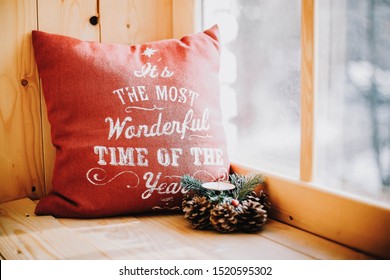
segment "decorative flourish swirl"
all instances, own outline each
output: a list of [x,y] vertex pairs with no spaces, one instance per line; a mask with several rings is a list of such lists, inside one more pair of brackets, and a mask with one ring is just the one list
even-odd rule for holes
[[229,171],[225,168],[220,168],[218,172],[219,174],[219,179],[217,180],[222,181],[228,181],[229,179]]
[[161,200],[162,202],[166,202],[167,203],[174,200],[174,198],[172,195],[171,197],[163,198]]
[[212,136],[207,134],[208,135],[197,135],[193,134],[189,136],[189,140],[192,140],[194,138],[204,138],[202,139],[208,138],[212,138]]
[[153,208],[152,206],[152,210],[168,210],[173,211],[180,210],[182,209],[178,206],[170,207],[167,206],[163,207],[158,206],[154,206]]
[[123,171],[119,173],[113,177],[109,179],[107,179],[107,175],[105,170],[101,168],[97,167],[93,168],[92,168],[86,173],[86,177],[90,183],[96,186],[102,186],[106,185],[114,180],[118,177],[122,175],[127,173],[129,174],[133,174],[137,179],[137,183],[135,186],[127,185],[128,188],[134,187],[138,187],[139,183],[140,185],[140,180],[137,174],[131,171]]
[[177,178],[179,179],[183,176],[175,175],[167,175],[163,177],[166,178],[170,178],[168,179]]
[[192,177],[195,177],[195,179],[197,174],[203,173],[207,175],[211,178],[211,181],[227,181],[228,179],[228,170],[225,168],[220,168],[218,171],[218,178],[215,178],[212,174],[207,171],[203,170],[199,170],[194,173]]
[[154,108],[149,108],[134,106],[129,106],[125,109],[126,113],[130,113],[132,110],[133,109],[148,111],[160,110],[164,110],[165,109],[161,107],[157,107],[155,104],[153,107]]
[[[192,177],[196,178],[196,176],[202,173],[207,175],[210,177],[210,181],[228,181],[229,179],[229,173],[227,169],[222,167],[218,170],[218,173],[217,178],[215,177],[209,172],[205,170],[197,170],[197,171],[193,173]],[[169,178],[171,179],[173,178],[177,178],[179,179],[183,176],[175,175],[167,175],[163,177],[165,178]]]

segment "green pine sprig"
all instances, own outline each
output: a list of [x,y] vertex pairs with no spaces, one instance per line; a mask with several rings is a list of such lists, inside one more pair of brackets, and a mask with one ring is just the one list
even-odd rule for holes
[[195,178],[188,175],[184,175],[181,179],[181,185],[186,191],[190,191],[197,195],[202,196],[204,196],[210,198],[216,196],[216,195],[215,191],[204,188],[201,181]]
[[248,195],[253,191],[261,184],[263,184],[264,180],[262,175],[260,174],[249,174],[245,176],[236,174],[231,174],[230,177],[230,182],[236,186],[236,188],[231,191],[234,198],[240,201],[245,200]]
[[242,201],[246,199],[249,194],[253,191],[261,184],[263,184],[263,176],[260,174],[250,174],[245,176],[236,174],[229,175],[230,182],[237,187],[230,191],[225,191],[221,192],[204,188],[201,181],[191,176],[187,175],[182,176],[181,180],[181,184],[182,188],[188,192],[191,192],[195,195],[204,196],[210,200],[211,202],[220,203],[230,202],[232,199],[236,199]]

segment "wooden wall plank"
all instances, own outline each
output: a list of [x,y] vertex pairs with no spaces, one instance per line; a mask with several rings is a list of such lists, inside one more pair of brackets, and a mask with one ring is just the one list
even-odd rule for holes
[[[93,16],[98,16],[98,8],[96,0],[70,0],[64,1],[42,0],[38,0],[38,22],[39,30],[51,33],[66,35],[84,40],[95,41],[99,41],[100,37],[99,25],[92,25],[89,19]],[[52,189],[52,178],[54,166],[55,154],[55,150],[51,142],[50,125],[47,119],[47,112],[45,103],[42,94],[42,113],[43,143],[43,147],[45,167],[45,178],[46,194]]]
[[307,182],[311,181],[313,176],[314,152],[314,81],[314,0],[302,0],[301,17],[301,51],[302,55],[301,70],[301,126],[300,171],[300,179]]
[[200,21],[201,15],[197,14],[200,3],[196,0],[172,0],[172,21],[173,19],[172,27],[173,37],[179,39],[184,36],[188,34],[193,33],[200,30]]
[[172,37],[172,0],[119,0],[115,1],[107,0],[100,0],[99,8],[101,31],[101,41],[104,42],[128,44],[135,44],[164,39]]
[[99,41],[99,25],[92,25],[89,20],[93,16],[97,16],[98,14],[97,0],[38,0],[38,15],[39,17],[38,22],[39,30],[47,32],[60,34],[70,36],[84,40]]
[[0,53],[0,202],[2,202],[29,196],[33,198],[41,196],[44,191],[44,183],[42,150],[40,99],[38,87],[38,77],[31,46],[31,30],[37,28],[36,0],[31,0],[1,0],[0,5],[0,36],[1,40]]

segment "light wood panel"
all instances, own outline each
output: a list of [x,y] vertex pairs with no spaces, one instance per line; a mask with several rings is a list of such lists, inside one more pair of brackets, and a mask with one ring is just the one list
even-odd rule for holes
[[28,199],[22,199],[16,201],[0,204],[0,256],[7,259],[144,259],[284,259],[369,259],[369,256],[354,251],[350,249],[279,222],[270,220],[265,226],[263,231],[252,234],[237,233],[223,234],[213,231],[194,230],[187,225],[182,213],[159,215],[137,215],[125,217],[97,219],[55,219],[50,216],[42,216],[38,217],[33,214],[35,203]]
[[197,17],[197,11],[199,4],[197,0],[172,0],[172,20],[173,18],[172,31],[173,37],[179,39],[184,36],[188,34],[193,32],[200,31],[198,27],[201,16]]
[[114,1],[108,0],[100,0],[99,8],[101,31],[101,41],[104,42],[130,44],[135,44],[164,39],[172,37],[172,4],[171,0],[118,0]]
[[37,0],[38,6],[38,22],[39,30],[47,32],[70,36],[84,40],[95,41],[99,41],[99,25],[92,25],[89,20],[93,16],[98,16],[98,7],[97,5],[98,1],[94,0],[68,0],[64,1],[56,0]]
[[58,222],[57,220],[50,216],[40,216],[38,217],[34,215],[35,204],[30,199],[22,199],[0,204],[0,255],[6,259],[107,259],[105,253],[99,251],[88,242],[72,232]]
[[311,181],[313,176],[314,142],[314,100],[315,96],[314,89],[314,0],[302,0],[301,17],[301,67],[301,137],[300,160],[300,179],[307,182]]
[[[92,25],[90,22],[90,17],[98,15],[98,8],[96,0],[74,0],[68,1],[38,0],[38,22],[39,30],[51,33],[60,34],[73,37],[84,40],[95,41],[99,41],[100,37],[99,30],[99,25]],[[45,167],[45,178],[46,194],[52,189],[52,180],[55,157],[55,150],[51,142],[50,125],[47,119],[47,111],[43,95],[41,95],[42,109],[43,147]]]
[[36,4],[34,0],[19,1],[9,0],[1,0],[0,5],[0,36],[1,40],[0,53],[0,202],[28,196],[33,197],[40,197],[44,191],[44,183],[41,137],[40,106],[40,100],[38,86],[38,77],[31,46],[31,29],[37,28]]
[[[234,233],[236,234],[221,234],[214,231],[204,231],[194,230],[187,226],[185,221],[183,215],[171,215],[146,215],[135,218],[126,219],[122,219],[120,223],[113,224],[111,223],[103,227],[99,226],[95,227],[89,223],[89,227],[84,227],[79,231],[82,235],[87,237],[97,248],[101,248],[113,258],[134,259],[255,259],[311,259],[312,257],[288,248],[280,244],[256,234]],[[64,221],[60,221],[71,228],[73,222],[79,223],[75,220],[70,220]]]
[[320,237],[288,225],[274,220],[269,220],[265,230],[261,232],[261,236],[268,238],[273,241],[288,247],[317,259],[349,259],[353,260],[358,259],[369,259],[370,257],[365,254],[333,242],[327,239],[320,238]]

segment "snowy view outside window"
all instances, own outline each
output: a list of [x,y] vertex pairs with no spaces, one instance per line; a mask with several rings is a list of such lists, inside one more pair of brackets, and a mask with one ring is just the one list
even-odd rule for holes
[[338,1],[318,1],[318,57],[317,97],[317,181],[323,184],[340,188],[366,197],[370,197],[390,203],[390,48],[390,0],[340,0]]
[[[338,189],[389,204],[390,174],[390,0],[316,0],[316,29],[315,148],[315,165],[314,184]],[[203,27],[207,28],[216,23],[220,26],[223,43],[221,73],[221,97],[231,157],[233,161],[249,164],[285,176],[299,178],[300,134],[300,74],[301,53],[300,46],[301,2],[297,0],[202,0]]]
[[233,160],[264,167],[280,173],[292,176],[299,176],[300,118],[300,1],[294,0],[280,1],[216,0],[205,0],[203,3],[204,27],[211,26],[217,22],[220,26],[223,43],[221,73],[221,99],[225,117],[227,134],[231,155]]

